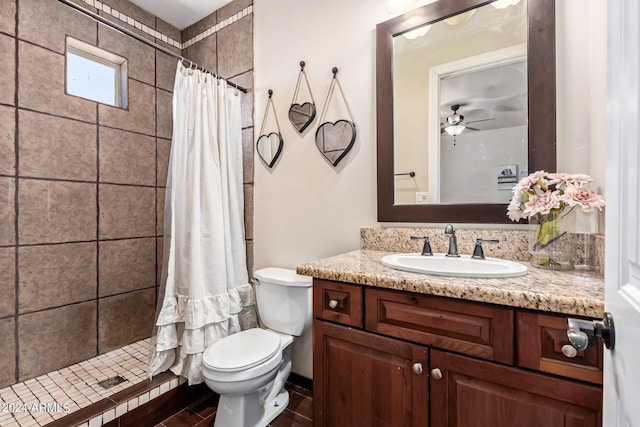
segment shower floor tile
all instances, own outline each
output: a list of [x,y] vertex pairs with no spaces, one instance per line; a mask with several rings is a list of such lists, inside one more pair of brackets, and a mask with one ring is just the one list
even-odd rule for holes
[[[0,390],[0,427],[11,427],[42,426],[94,404],[105,400],[119,392],[149,379],[146,372],[151,344],[149,338],[123,347],[68,367],[4,388]],[[107,389],[100,386],[99,382],[119,375],[127,381]],[[178,386],[178,381],[176,377],[171,382],[167,382],[166,388],[172,389]],[[133,407],[139,402],[133,402]]]

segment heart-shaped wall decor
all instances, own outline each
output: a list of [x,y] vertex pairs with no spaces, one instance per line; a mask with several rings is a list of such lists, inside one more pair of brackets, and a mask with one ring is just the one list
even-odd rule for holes
[[294,127],[299,133],[303,133],[306,128],[312,123],[315,118],[316,114],[316,110],[315,103],[307,102],[301,104],[293,103],[290,108],[288,114],[290,120]]
[[279,132],[273,132],[266,135],[263,135],[258,138],[256,145],[257,151],[262,161],[270,168],[274,165],[281,153],[283,145],[283,139]]
[[356,130],[354,122],[346,120],[339,120],[335,122],[326,122],[320,125],[317,130],[315,136],[316,145],[322,154],[335,166],[343,159],[353,146],[356,136]]

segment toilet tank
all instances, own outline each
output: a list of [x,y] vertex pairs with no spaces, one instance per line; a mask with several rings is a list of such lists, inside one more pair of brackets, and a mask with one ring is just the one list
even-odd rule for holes
[[297,336],[301,335],[311,324],[312,316],[312,277],[299,275],[294,270],[279,268],[264,268],[254,272],[256,297],[259,315],[264,325],[268,328],[281,333]]

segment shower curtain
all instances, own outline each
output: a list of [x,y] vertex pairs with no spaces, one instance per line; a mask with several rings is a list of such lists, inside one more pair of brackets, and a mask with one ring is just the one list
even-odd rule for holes
[[255,297],[248,279],[246,264],[244,232],[244,205],[242,163],[242,141],[240,119],[240,96],[237,90],[229,87],[225,81],[207,73],[184,67],[180,61],[177,66],[173,99],[173,131],[165,200],[163,269],[152,344],[154,348],[149,367],[150,377],[170,368],[175,374],[186,377],[190,385],[202,382],[202,355],[206,347],[226,336],[256,326]]

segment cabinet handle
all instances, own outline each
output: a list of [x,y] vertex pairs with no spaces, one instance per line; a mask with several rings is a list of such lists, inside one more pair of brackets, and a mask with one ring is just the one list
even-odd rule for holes
[[431,372],[431,377],[436,380],[438,380],[442,379],[443,376],[441,370],[438,368],[434,368]]
[[338,305],[338,301],[334,299],[333,299],[331,300],[330,300],[328,305],[329,305],[330,308],[335,309]]
[[423,371],[423,367],[421,363],[418,362],[413,364],[413,372],[417,374],[421,374]]
[[567,344],[562,347],[562,351],[563,355],[569,358],[573,358],[577,355],[578,351],[574,346],[570,344]]

